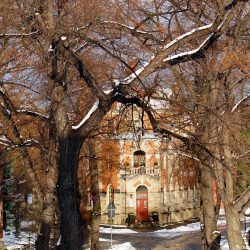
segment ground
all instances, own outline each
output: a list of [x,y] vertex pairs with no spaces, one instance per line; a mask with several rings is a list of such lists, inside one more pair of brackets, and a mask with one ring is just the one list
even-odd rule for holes
[[[177,250],[201,250],[201,243],[200,222],[193,222],[188,224],[177,224],[166,227],[140,228],[112,227],[112,250],[162,250],[166,249]],[[35,240],[35,235],[25,233],[21,233],[20,237],[17,239],[13,233],[4,234],[4,243],[7,249],[23,249],[24,245],[28,245],[28,249],[34,249],[32,246]],[[111,227],[108,225],[102,225],[100,229],[100,234],[101,250],[111,250]],[[218,222],[220,231],[222,235],[221,250],[229,250],[226,233],[226,223],[225,218],[221,218]],[[250,230],[250,216],[245,227],[245,220],[242,221],[242,233],[244,234]]]
[[[145,229],[112,229],[112,250],[162,250],[166,249],[177,250],[202,250],[201,243],[200,223],[196,222],[183,226],[178,226],[174,228],[170,229],[161,229],[157,228]],[[102,227],[100,231],[101,233],[101,249],[106,250],[111,249],[111,244],[110,240],[111,234],[111,229]],[[222,218],[219,222],[219,229],[222,235],[221,250],[227,250],[229,249],[227,240],[225,220]],[[244,234],[244,221],[242,225],[243,231]],[[250,229],[248,221],[248,226],[247,231]]]

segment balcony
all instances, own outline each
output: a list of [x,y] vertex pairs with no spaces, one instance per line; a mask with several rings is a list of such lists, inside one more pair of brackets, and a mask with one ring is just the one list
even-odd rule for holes
[[126,171],[126,177],[128,178],[132,178],[136,176],[143,175],[147,175],[153,178],[158,179],[159,179],[160,172],[159,168],[147,167],[134,167],[127,170]]

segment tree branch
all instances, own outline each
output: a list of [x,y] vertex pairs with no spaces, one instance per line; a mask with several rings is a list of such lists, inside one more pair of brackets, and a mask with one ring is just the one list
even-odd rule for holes
[[233,206],[239,213],[243,213],[247,208],[250,202],[250,185],[235,202],[233,205]]
[[1,33],[0,35],[0,39],[2,38],[6,39],[7,38],[21,38],[30,37],[34,36],[38,34],[38,31],[33,31],[35,32],[25,33]]

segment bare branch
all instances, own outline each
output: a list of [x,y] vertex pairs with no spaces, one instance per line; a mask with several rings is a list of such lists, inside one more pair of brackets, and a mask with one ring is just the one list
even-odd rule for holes
[[0,33],[0,39],[3,38],[21,38],[30,37],[34,36],[38,34],[38,31],[33,31],[35,32],[25,33]]
[[234,159],[237,159],[243,157],[248,154],[250,153],[250,150],[249,150],[245,152],[240,155],[234,157]]
[[236,104],[235,105],[232,109],[231,112],[232,113],[236,112],[246,101],[250,99],[250,94],[249,94],[243,98]]
[[245,207],[246,208],[248,207],[245,205],[249,204],[250,200],[250,185],[234,203],[233,206],[238,212],[243,212]]
[[40,113],[35,111],[25,110],[21,109],[23,110],[16,110],[16,114],[19,115],[17,114],[22,115],[26,115],[38,118],[45,121],[48,121],[49,117],[44,115]]
[[81,78],[85,81],[88,86],[95,94],[100,100],[106,100],[106,98],[107,98],[105,94],[98,85],[98,84],[90,72],[81,60],[75,55],[73,51],[69,50],[71,49],[69,48],[64,45],[60,43],[61,44],[60,48],[61,48],[63,54],[69,59],[71,63],[75,66],[79,73]]

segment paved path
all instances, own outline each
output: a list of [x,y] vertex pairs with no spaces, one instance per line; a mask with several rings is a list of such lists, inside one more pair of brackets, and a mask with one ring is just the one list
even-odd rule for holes
[[[171,238],[165,237],[159,237],[149,232],[139,232],[135,234],[113,234],[113,245],[121,244],[126,242],[130,242],[132,246],[138,250],[162,250],[166,249],[177,250],[201,250],[201,242],[200,231],[196,232],[191,232],[176,236]],[[107,250],[110,246],[110,242],[106,241],[101,241],[101,250]],[[105,233],[101,233],[99,238],[110,240],[110,234]]]
[[[155,228],[149,229],[138,229],[136,233],[126,233],[128,234],[121,233],[117,233],[113,234],[113,245],[118,245],[126,242],[130,242],[131,246],[138,250],[162,250],[166,249],[177,250],[201,250],[201,235],[200,231],[188,232],[181,232],[174,236],[168,232],[164,237],[161,232],[161,237],[157,236],[157,234],[154,234]],[[101,241],[101,250],[106,250],[110,248],[110,234],[105,233],[101,233],[99,237],[108,241]],[[225,236],[226,233],[225,226],[219,226],[219,230],[223,233],[221,234]],[[126,250],[130,250],[127,247]]]
[[[200,231],[188,232],[181,232],[177,235],[173,237],[169,231],[165,236],[161,234],[161,237],[157,236],[158,235],[153,232],[160,229],[151,228],[146,229],[139,229],[137,230],[133,229],[138,233],[126,233],[128,234],[121,233],[117,233],[113,234],[113,245],[118,245],[129,241],[132,247],[138,250],[162,250],[166,249],[175,250],[201,250],[201,235]],[[101,241],[101,250],[105,250],[110,249],[110,234],[104,233],[100,233],[100,239],[105,239],[108,241]],[[226,228],[225,224],[218,227],[222,234],[223,239],[226,235]],[[125,248],[121,248],[118,250],[125,250]],[[250,224],[248,221],[247,226],[250,226]],[[127,247],[126,250],[130,250]]]
[[[173,238],[169,239],[167,239],[160,237],[151,237],[146,234],[141,233],[135,234],[129,234],[123,235],[117,234],[113,235],[113,245],[120,244],[126,242],[130,242],[132,246],[138,250],[162,250],[166,249],[177,250],[201,250],[201,247],[200,232],[197,232],[193,233],[189,233],[181,236],[177,236]],[[102,240],[101,244],[102,250],[107,250],[110,246],[110,242],[103,242]],[[101,234],[101,238],[109,239],[110,235],[108,234]]]

